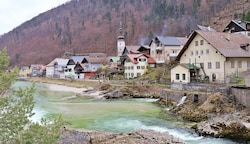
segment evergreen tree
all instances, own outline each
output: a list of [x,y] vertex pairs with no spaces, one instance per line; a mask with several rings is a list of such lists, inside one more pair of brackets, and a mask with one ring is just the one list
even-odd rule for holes
[[245,21],[250,21],[250,12],[249,10],[246,14],[244,13],[243,12],[243,16],[242,20]]
[[39,144],[45,144],[55,143],[57,139],[58,139],[60,135],[59,130],[63,124],[63,120],[59,117],[53,122],[43,119],[42,119],[41,123],[34,123],[29,119],[34,115],[33,110],[34,106],[34,102],[33,95],[35,91],[35,87],[34,83],[30,88],[20,88],[17,90],[11,90],[10,87],[13,83],[17,75],[17,67],[12,71],[7,71],[9,64],[10,58],[7,54],[7,49],[5,48],[0,51],[0,84],[1,82],[0,89],[0,143],[15,144],[21,143],[30,144],[36,143]]

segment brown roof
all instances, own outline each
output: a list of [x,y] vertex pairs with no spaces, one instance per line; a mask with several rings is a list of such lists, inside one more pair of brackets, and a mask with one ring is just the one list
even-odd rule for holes
[[177,57],[176,61],[177,60],[180,60],[180,58],[185,51],[196,35],[200,35],[202,37],[212,46],[223,55],[226,57],[250,57],[250,50],[245,50],[240,46],[245,45],[249,45],[250,43],[250,38],[247,37],[242,34],[230,33],[232,34],[220,32],[210,32],[206,31],[196,30],[191,35],[181,51]]
[[87,57],[89,56],[85,57],[85,59],[86,59],[88,63],[93,63],[97,64],[100,63],[101,64],[108,63],[108,58],[106,57]]
[[137,50],[141,47],[139,46],[126,46],[126,47],[130,54],[131,50],[132,52],[139,51]]

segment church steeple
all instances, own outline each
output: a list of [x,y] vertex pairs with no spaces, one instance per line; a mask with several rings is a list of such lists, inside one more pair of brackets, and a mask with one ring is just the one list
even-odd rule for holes
[[120,56],[121,56],[123,51],[125,47],[125,40],[123,32],[122,23],[120,20],[119,34],[117,42],[117,55]]

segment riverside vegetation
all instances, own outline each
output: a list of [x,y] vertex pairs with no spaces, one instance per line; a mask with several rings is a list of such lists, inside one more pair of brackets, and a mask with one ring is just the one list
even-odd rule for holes
[[0,51],[0,84],[1,82],[0,89],[0,121],[1,119],[0,128],[0,139],[1,143],[12,144],[21,143],[19,144],[26,143],[24,144],[33,143],[46,143],[48,144],[56,142],[60,135],[60,131],[59,130],[64,123],[60,116],[53,120],[43,119],[38,123],[34,123],[29,119],[35,114],[33,113],[34,103],[33,96],[35,89],[34,85],[28,88],[20,88],[17,90],[11,90],[10,87],[13,83],[17,75],[17,68],[14,68],[13,71],[8,71],[7,69],[9,65],[10,58],[7,54],[7,50],[6,48]]

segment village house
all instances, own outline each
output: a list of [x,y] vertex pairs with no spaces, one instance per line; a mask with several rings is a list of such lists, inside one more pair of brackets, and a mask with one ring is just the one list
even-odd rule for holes
[[65,75],[64,70],[66,67],[69,60],[69,59],[60,58],[56,58],[48,64],[46,66],[46,77],[53,78],[65,78]]
[[108,67],[111,68],[119,69],[118,68],[118,63],[120,59],[120,57],[110,56],[109,58],[108,56],[109,62]]
[[47,69],[46,68],[44,65],[40,64],[32,64],[30,67],[30,73],[27,75],[35,77],[40,76],[42,76],[43,72]]
[[148,68],[155,68],[155,65],[156,63],[153,58],[148,55],[142,54],[143,53],[139,54],[127,54],[126,58],[124,62],[124,77],[128,79],[138,77],[142,75],[146,72]]
[[102,66],[107,65],[109,61],[108,62],[108,58],[106,54],[102,53],[93,53],[89,54],[89,56],[86,56],[81,63],[83,64],[84,73],[84,77],[86,78],[90,78],[91,76],[96,74],[96,71],[100,68],[102,68]]
[[239,72],[244,72],[250,70],[250,51],[249,49],[250,39],[245,36],[241,34],[233,33],[213,32],[197,30],[192,33],[189,38],[187,42],[182,49],[176,59],[180,64],[171,69],[171,82],[177,82],[188,83],[193,82],[206,81],[218,83],[228,83],[235,77],[239,76]]
[[141,53],[148,55],[150,55],[150,49],[149,45],[142,45],[139,47],[140,48],[136,50],[139,51]]
[[176,58],[178,54],[181,50],[187,39],[188,38],[182,37],[167,37],[157,36],[152,40],[151,41],[149,45],[150,49],[150,56],[156,61],[157,65],[161,65],[165,63],[168,63]]
[[[65,76],[66,78],[77,79],[84,78],[84,75],[82,73],[84,72],[82,72],[83,70],[81,68],[81,63],[85,56],[71,56],[69,60],[65,69],[64,70]],[[80,67],[79,69],[79,64],[80,66]],[[78,70],[80,69],[81,69],[82,70]]]
[[231,20],[233,21],[230,21],[224,29],[223,32],[234,33],[239,33],[244,35],[248,37],[250,37],[250,22],[244,21],[245,22],[239,21]]
[[29,73],[31,73],[31,70],[29,66],[22,66],[19,71],[19,76],[28,76]]

